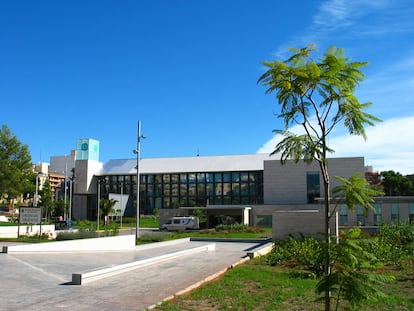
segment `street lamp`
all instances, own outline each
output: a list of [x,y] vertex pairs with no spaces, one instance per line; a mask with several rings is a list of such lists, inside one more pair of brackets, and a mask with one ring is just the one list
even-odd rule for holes
[[123,223],[122,225],[123,209],[123,191],[124,181],[124,177],[122,177],[122,180],[120,184],[121,189],[119,190],[121,190],[120,205],[120,227],[122,228]]
[[99,213],[100,207],[100,190],[101,180],[98,176],[97,183],[97,188],[98,186],[97,193],[97,231],[99,231],[99,217],[100,217]]
[[36,181],[35,196],[33,206],[36,207],[37,207],[38,203],[38,197],[39,181],[39,174],[40,173],[36,172]]
[[133,150],[134,155],[135,153],[137,158],[136,173],[137,182],[136,199],[136,231],[135,236],[137,240],[140,236],[139,233],[139,221],[140,209],[139,205],[140,197],[139,199],[140,185],[139,167],[140,155],[140,145],[141,139],[145,139],[146,137],[142,135],[141,134],[141,123],[142,122],[138,121],[138,126],[137,145],[137,149]]

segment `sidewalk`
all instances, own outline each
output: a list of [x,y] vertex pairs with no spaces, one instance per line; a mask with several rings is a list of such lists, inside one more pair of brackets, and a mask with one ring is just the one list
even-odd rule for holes
[[135,261],[158,256],[205,245],[212,242],[187,242],[175,245],[165,246],[161,248],[143,249],[138,246],[135,251],[82,253],[23,254],[0,254],[0,310],[122,310],[145,310],[149,307],[229,267],[245,258],[247,252],[258,244],[252,243],[242,243],[216,242],[216,250],[193,253],[135,269],[127,272],[83,285],[71,285],[72,273],[81,273],[110,267]]

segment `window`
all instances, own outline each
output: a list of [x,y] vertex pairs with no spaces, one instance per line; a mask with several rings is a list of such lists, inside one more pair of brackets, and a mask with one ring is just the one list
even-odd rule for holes
[[365,208],[364,210],[361,206],[357,206],[356,210],[357,212],[357,224],[360,225],[365,225]]
[[414,203],[412,202],[410,202],[409,205],[409,221],[410,223],[414,223]]
[[340,207],[340,225],[344,225],[344,226],[348,225],[348,206],[344,204],[341,204]]
[[319,172],[307,172],[307,202],[310,203],[316,203],[315,199],[320,197],[320,176]]
[[272,215],[255,215],[253,221],[254,225],[258,227],[264,227],[271,228],[272,226]]
[[398,203],[392,203],[391,206],[391,221],[394,222],[398,222],[399,220],[399,207]]
[[[263,204],[263,171],[235,171],[233,172],[193,172],[162,174],[144,174],[140,175],[140,208],[143,213],[151,214],[155,208],[178,208],[184,206],[199,206],[229,204],[241,204],[245,205],[252,204]],[[121,181],[123,181],[123,194],[130,193],[133,200],[136,199],[136,174],[121,176],[102,176],[103,181],[100,188],[102,197],[108,194],[110,190],[115,193],[120,193]],[[128,216],[133,215],[128,210]],[[136,202],[132,201],[132,203],[135,207]]]
[[170,181],[170,175],[168,174],[164,174],[163,177],[163,182],[165,183],[169,183]]
[[374,208],[375,208],[374,215],[374,225],[380,225],[382,221],[382,209],[381,204],[375,203],[377,204],[373,204]]

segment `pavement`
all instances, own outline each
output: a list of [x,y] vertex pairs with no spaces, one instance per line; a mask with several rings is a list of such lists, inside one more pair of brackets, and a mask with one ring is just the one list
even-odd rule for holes
[[[148,249],[137,246],[135,250],[129,251],[58,253],[44,253],[0,254],[0,310],[23,310],[27,311],[70,310],[80,311],[85,310],[147,310],[164,300],[191,289],[221,274],[229,268],[246,260],[246,254],[261,244],[250,242],[215,242],[215,250],[195,252],[146,265],[124,273],[108,277],[83,285],[72,285],[72,273],[83,273],[152,258],[203,246],[213,242],[205,241],[187,241],[174,245],[170,245]],[[11,244],[0,242],[0,246]]]

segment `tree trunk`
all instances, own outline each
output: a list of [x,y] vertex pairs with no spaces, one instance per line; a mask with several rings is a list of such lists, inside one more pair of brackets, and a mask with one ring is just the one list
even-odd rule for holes
[[[330,183],[328,169],[328,165],[325,157],[323,161],[319,161],[321,172],[323,177],[324,199],[324,231],[325,237],[326,251],[324,261],[324,269],[325,277],[329,277],[331,274],[331,266],[330,262],[331,254],[331,241],[330,234],[331,236],[330,223]],[[328,288],[325,292],[325,311],[330,311],[331,307],[330,300],[331,293]]]

